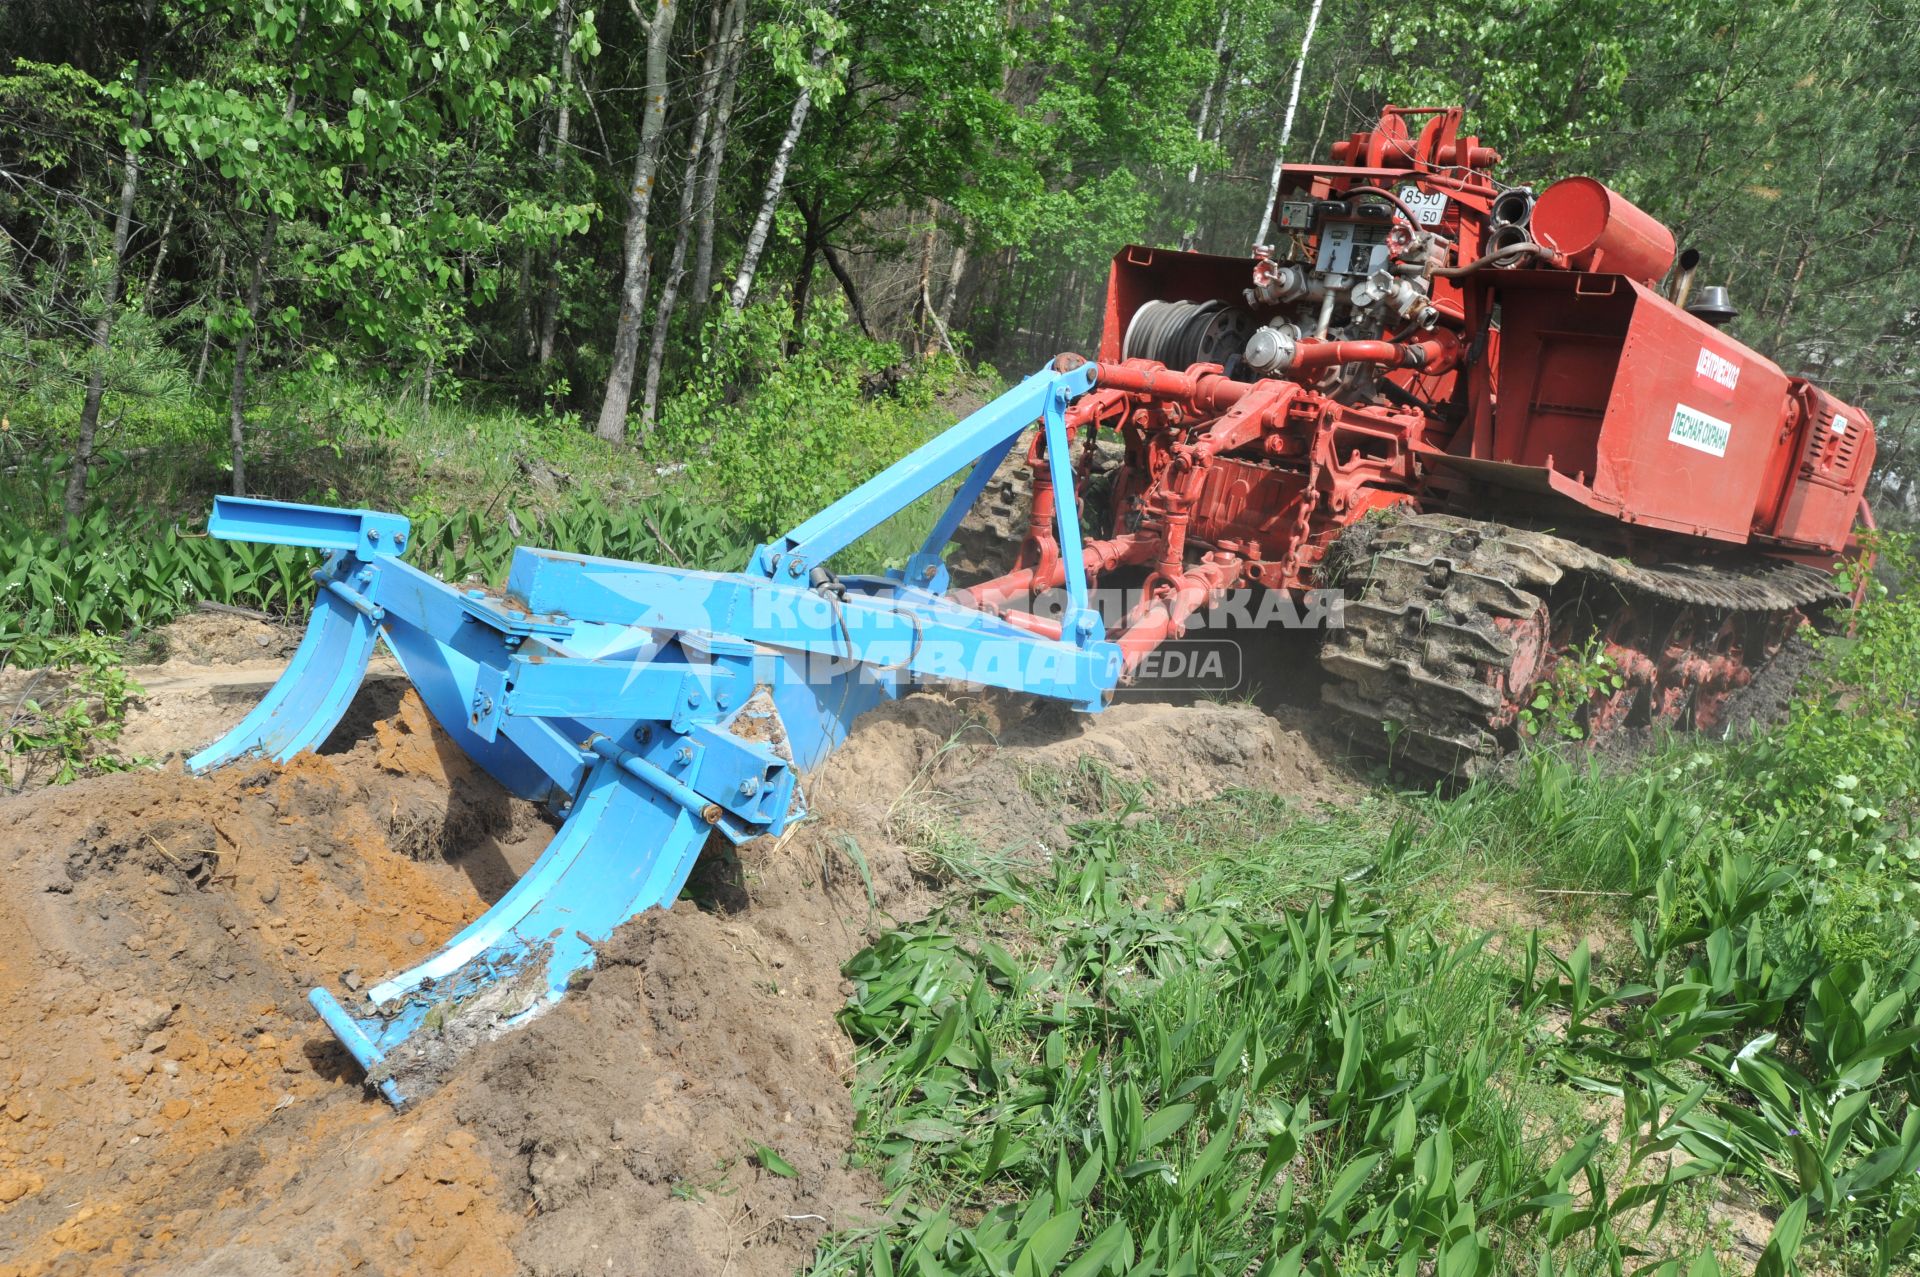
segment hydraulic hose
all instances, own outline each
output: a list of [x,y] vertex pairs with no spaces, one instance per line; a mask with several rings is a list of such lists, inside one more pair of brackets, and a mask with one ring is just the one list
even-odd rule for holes
[[1448,268],[1434,268],[1430,273],[1436,277],[1450,279],[1464,278],[1486,268],[1523,256],[1540,256],[1555,260],[1561,256],[1552,250],[1536,243],[1511,244],[1464,265]]

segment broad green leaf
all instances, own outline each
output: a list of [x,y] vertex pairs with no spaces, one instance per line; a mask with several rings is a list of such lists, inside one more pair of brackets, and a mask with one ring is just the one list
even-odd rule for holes
[[756,1145],[754,1152],[755,1159],[761,1167],[770,1173],[783,1178],[796,1179],[798,1174],[795,1168],[776,1151],[765,1145]]
[[1191,1103],[1181,1103],[1164,1107],[1151,1114],[1147,1119],[1138,1151],[1150,1151],[1180,1130],[1194,1115],[1197,1107]]

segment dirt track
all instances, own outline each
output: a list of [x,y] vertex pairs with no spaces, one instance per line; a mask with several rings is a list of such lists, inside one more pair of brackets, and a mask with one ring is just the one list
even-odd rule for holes
[[[813,785],[815,816],[785,839],[708,852],[682,905],[629,922],[604,949],[590,986],[523,1030],[481,1048],[448,1087],[399,1117],[373,1098],[303,1000],[309,986],[369,983],[432,948],[499,897],[552,833],[541,813],[509,799],[438,736],[402,681],[376,676],[321,754],[189,779],[178,764],[0,801],[0,938],[0,1275],[59,1273],[791,1273],[822,1235],[869,1212],[874,1185],[844,1164],[851,1139],[850,1049],[833,1021],[845,993],[838,967],[879,923],[924,911],[934,898],[907,847],[930,828],[961,829],[988,847],[1039,856],[1100,801],[1073,766],[1083,756],[1184,799],[1234,784],[1273,788],[1311,802],[1339,798],[1345,786],[1298,733],[1246,706],[1123,704],[1096,718],[919,694],[868,718]],[[227,617],[188,624],[167,666],[137,672],[151,692],[127,733],[132,748],[158,757],[199,745],[245,711],[277,669],[285,635]],[[749,1153],[764,1143],[798,1170],[791,1180],[758,1168]]]

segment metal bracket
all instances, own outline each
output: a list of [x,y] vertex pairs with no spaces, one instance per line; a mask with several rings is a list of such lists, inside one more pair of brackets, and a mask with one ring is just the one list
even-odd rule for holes
[[563,640],[575,631],[570,618],[555,614],[543,617],[519,608],[509,606],[482,590],[468,590],[462,597],[461,606],[466,615],[517,641],[534,638],[556,641]]
[[217,496],[207,529],[214,538],[310,547],[333,552],[343,552],[361,559],[398,555],[406,549],[411,523],[405,516],[361,509],[342,509],[241,497]]
[[509,696],[512,686],[510,670],[480,663],[477,668],[469,722],[470,729],[483,740],[492,743],[496,738],[502,721],[509,711]]

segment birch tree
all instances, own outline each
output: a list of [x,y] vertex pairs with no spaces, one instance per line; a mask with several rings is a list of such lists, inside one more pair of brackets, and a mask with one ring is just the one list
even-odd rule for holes
[[632,5],[647,35],[642,125],[627,201],[627,216],[622,268],[623,276],[611,367],[596,428],[599,437],[612,441],[624,440],[650,281],[649,218],[668,105],[668,54],[676,12],[676,0],[659,0],[651,20],[641,15],[637,2]]
[[1186,179],[1189,188],[1184,205],[1186,211],[1180,244],[1181,250],[1191,250],[1199,236],[1199,220],[1196,213],[1200,193],[1198,189],[1203,157],[1210,140],[1209,127],[1217,138],[1226,115],[1232,57],[1229,41],[1233,5],[1223,4],[1213,48],[1213,60],[1218,67],[1209,78],[1201,100],[1194,131],[1196,148]]
[[[574,72],[573,27],[573,0],[560,0],[556,13],[558,80],[555,90],[555,108],[550,153],[545,158],[557,186],[566,169],[567,149],[570,143],[572,81]],[[543,368],[551,362],[557,330],[559,309],[559,272],[557,254],[548,254],[540,311],[537,345],[537,364]]]
[[686,260],[693,235],[693,211],[720,68],[729,54],[729,42],[739,34],[735,28],[744,19],[744,0],[716,0],[712,10],[707,47],[703,55],[696,108],[690,131],[675,220],[675,242],[655,312],[640,415],[642,436],[653,429],[671,319],[677,306],[679,287],[685,275]]
[[1254,234],[1254,243],[1261,243],[1266,235],[1278,198],[1285,155],[1288,149],[1299,102],[1303,75],[1322,7],[1322,0],[1313,0],[1299,52],[1293,69],[1290,89],[1264,207],[1259,223]]
[[699,305],[707,302],[712,284],[712,268],[719,180],[728,145],[740,71],[746,46],[746,3],[739,0],[724,46],[724,53],[718,74],[717,99],[711,137],[696,197],[697,234],[691,293]]
[[169,186],[163,198],[166,210],[157,239],[153,259],[142,295],[142,304],[150,314],[155,309],[160,280],[169,252],[170,241],[179,205],[177,200],[179,184],[177,180]]
[[[1228,4],[1223,6],[1213,48],[1213,59],[1218,69],[1209,79],[1201,101],[1195,128],[1195,139],[1197,147],[1203,147],[1208,139],[1207,132],[1216,92],[1220,91],[1224,96],[1225,80],[1228,70],[1228,41],[1232,6]],[[1186,178],[1189,186],[1194,185],[1199,179],[1201,158],[1197,151]]]
[[789,167],[816,93],[824,100],[838,92],[846,61],[832,59],[833,44],[846,30],[836,19],[837,3],[816,16],[816,41],[804,70],[797,77],[800,87],[789,114],[787,126],[776,150],[754,222],[745,242],[741,264],[729,294],[730,303],[735,311],[744,309],[783,193]]

